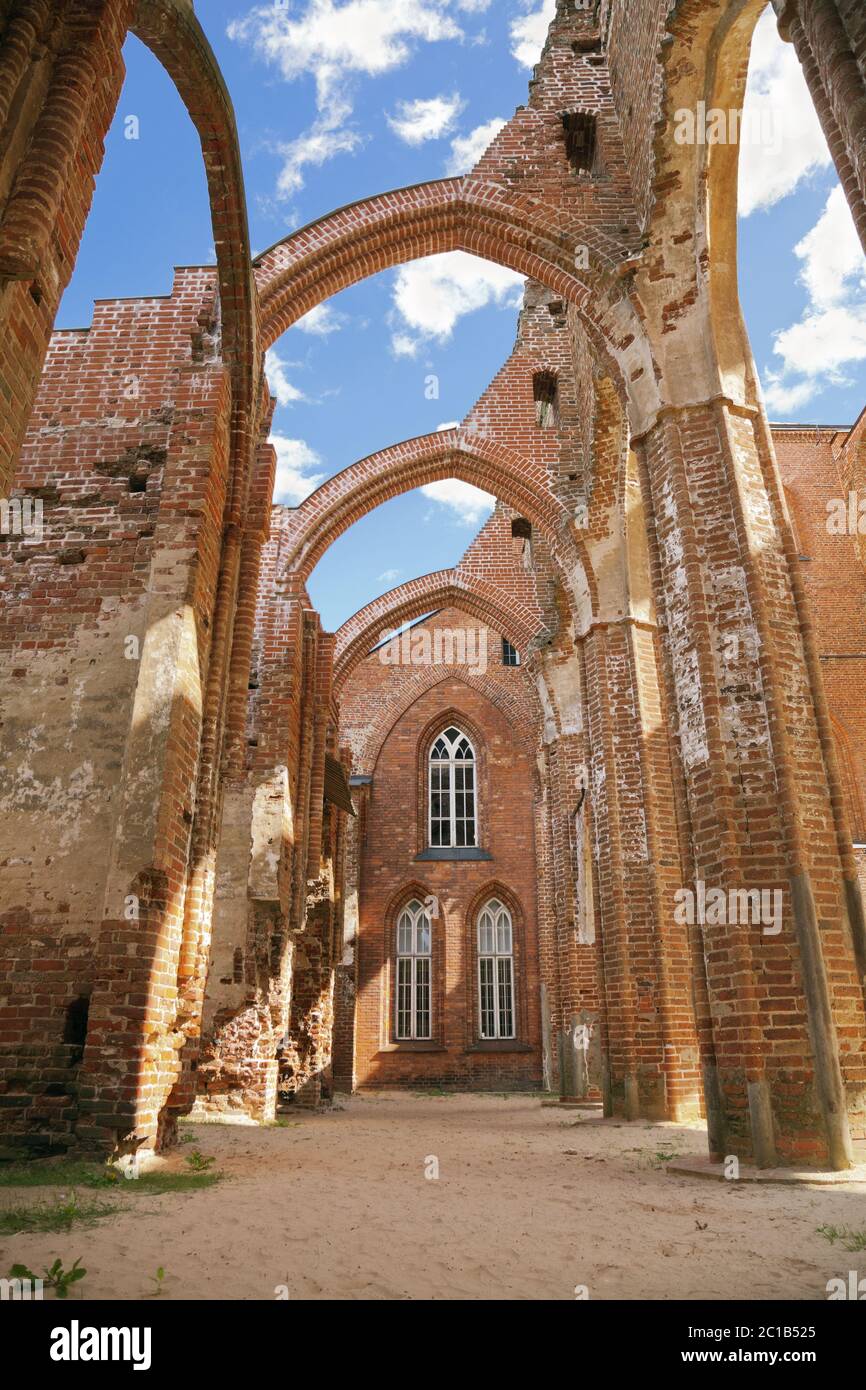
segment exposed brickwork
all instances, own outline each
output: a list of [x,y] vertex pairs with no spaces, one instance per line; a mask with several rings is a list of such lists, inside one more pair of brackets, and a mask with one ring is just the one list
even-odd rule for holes
[[[463,1085],[500,1088],[537,1086],[541,1080],[537,941],[536,936],[532,761],[522,731],[511,725],[471,678],[459,681],[440,671],[440,681],[414,699],[388,732],[378,753],[368,802],[360,877],[360,920],[355,1061],[356,1085]],[[418,863],[416,857],[424,845],[426,750],[431,738],[453,719],[474,738],[477,751],[481,844],[493,856],[489,861]],[[517,940],[515,962],[519,1021],[515,1043],[485,1050],[479,1039],[474,935],[477,910],[490,897],[500,896],[512,909]],[[410,897],[436,895],[440,915],[433,920],[433,1041],[428,1045],[395,1042],[393,989],[395,916]],[[365,701],[375,701],[376,677],[389,671],[373,655],[366,664]],[[429,626],[458,627],[462,616],[452,609]],[[515,685],[524,680],[518,669],[502,673]]]
[[[758,0],[560,0],[528,98],[469,174],[367,198],[294,233],[251,264],[237,140],[228,95],[188,4],[168,0],[16,0],[2,8],[0,74],[0,496],[44,508],[44,533],[0,537],[3,777],[0,793],[0,1097],[7,1152],[82,1146],[117,1153],[170,1142],[176,1117],[192,1107],[270,1120],[280,1103],[311,1104],[352,1085],[576,1086],[604,1097],[606,1114],[707,1118],[711,1152],[844,1167],[866,1126],[866,932],[862,902],[866,727],[863,536],[826,528],[826,500],[866,490],[866,416],[849,431],[769,430],[736,300],[736,148],[673,141],[678,108],[741,105]],[[458,429],[395,444],[332,478],[296,510],[271,506],[275,461],[260,350],[333,292],[411,258],[460,247],[529,275],[514,352]],[[120,49],[130,23],[173,74],[203,141],[218,267],[179,271],[170,298],[98,303],[91,330],[50,335],[75,256],[123,73]],[[452,475],[494,492],[500,505],[453,571],[415,578],[325,634],[304,587],[319,557],[350,524],[392,496]],[[866,27],[860,0],[774,0],[782,31],[794,43],[864,244]],[[478,747],[483,860],[425,860],[425,750],[445,720],[464,724]],[[393,992],[395,917],[410,895],[435,895],[432,1045],[396,1045]],[[477,910],[494,893],[510,906],[516,928],[517,1041],[479,1048],[475,948]],[[415,635],[447,625],[486,635],[489,659],[387,667],[371,649],[384,630],[434,610]],[[780,895],[778,931],[755,921],[682,919],[677,899],[698,886]],[[521,651],[519,668],[500,664],[503,635]]]

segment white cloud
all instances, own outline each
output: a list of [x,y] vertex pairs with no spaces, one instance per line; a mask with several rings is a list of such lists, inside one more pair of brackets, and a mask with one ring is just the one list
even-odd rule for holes
[[458,136],[452,141],[450,157],[446,166],[446,173],[450,176],[461,175],[471,170],[481,157],[499,132],[507,123],[504,118],[497,117],[477,127],[465,136]]
[[303,332],[316,336],[327,336],[340,330],[346,321],[346,316],[335,311],[329,303],[323,303],[316,306],[306,314],[296,321],[293,327]]
[[492,304],[517,309],[522,301],[523,277],[516,272],[460,251],[439,254],[401,266],[395,276],[393,294],[395,310],[405,328],[392,338],[392,348],[399,355],[415,356],[423,339],[435,340],[441,344],[449,339],[458,321],[467,314]]
[[[556,13],[556,0],[542,0],[540,7],[523,16],[512,21],[510,27],[511,47],[512,55],[523,67],[532,68],[538,62],[546,39],[549,27]],[[532,4],[534,0],[524,0],[525,9]]]
[[832,191],[819,221],[794,249],[803,266],[800,278],[807,288],[813,304],[822,309],[845,303],[853,291],[864,288],[864,255],[842,187],[837,184]]
[[399,569],[391,568],[393,569],[387,569],[378,576],[376,582],[379,583],[393,583],[399,576],[401,572]]
[[795,49],[779,37],[775,16],[770,8],[760,19],[754,33],[744,107],[744,127],[757,131],[768,125],[769,140],[742,138],[740,153],[738,212],[744,217],[757,210],[768,208],[790,193],[806,178],[831,164],[831,158]]
[[294,365],[283,360],[273,348],[266,352],[265,359],[265,371],[270,389],[277,402],[278,406],[285,407],[306,399],[303,393],[290,382],[287,373],[287,367]]
[[485,519],[494,508],[496,499],[491,495],[463,481],[455,479],[445,479],[422,486],[421,491],[424,496],[447,509],[458,522],[465,525],[475,526]]
[[809,303],[800,321],[776,333],[772,349],[780,364],[765,371],[765,400],[769,411],[780,416],[803,407],[828,387],[848,384],[844,369],[855,363],[866,361],[866,263],[842,188],[837,184],[830,194],[819,221],[794,248],[794,254],[802,263],[799,279],[808,291]]
[[422,345],[421,340],[404,333],[397,332],[392,335],[391,346],[393,354],[397,357],[416,358]]
[[460,421],[449,421],[439,424],[437,427],[436,432],[446,432],[459,427]]
[[397,115],[387,117],[388,123],[397,136],[407,144],[417,146],[429,140],[439,139],[450,133],[464,104],[458,93],[447,96],[398,102]]
[[315,78],[320,108],[324,106],[352,75],[379,76],[405,63],[413,53],[413,41],[431,42],[462,38],[462,30],[447,12],[449,0],[338,0],[308,0],[300,15],[290,15],[288,8],[271,4],[254,7],[246,17],[230,22],[227,30],[229,38],[250,44],[263,59],[276,65],[288,82],[308,74]]
[[297,505],[320,485],[325,477],[325,473],[308,471],[322,464],[320,456],[302,440],[290,438],[277,433],[272,433],[269,441],[276,450],[277,460],[274,503],[292,506]]
[[812,399],[816,392],[816,383],[809,381],[803,381],[794,385],[784,386],[782,378],[782,374],[767,370],[763,384],[765,404],[770,415],[783,422],[787,420]]
[[[352,113],[351,82],[360,76],[378,77],[408,62],[418,44],[463,39],[464,33],[451,12],[451,0],[306,0],[299,13],[274,4],[254,6],[243,18],[228,23],[228,38],[247,45],[266,62],[276,67],[288,83],[309,75],[315,80],[319,117],[305,133],[277,146],[284,159],[277,186],[277,196],[286,201],[304,185],[304,168],[321,164],[341,153],[350,153],[358,147],[362,137],[346,125]],[[456,0],[457,9],[478,13],[487,6],[477,0]]]
[[338,103],[333,110],[319,117],[307,131],[293,141],[277,143],[276,148],[284,160],[277,180],[276,195],[279,200],[286,201],[305,186],[304,170],[308,166],[319,167],[341,153],[351,153],[361,145],[362,139],[357,131],[342,125],[351,113],[349,103]]

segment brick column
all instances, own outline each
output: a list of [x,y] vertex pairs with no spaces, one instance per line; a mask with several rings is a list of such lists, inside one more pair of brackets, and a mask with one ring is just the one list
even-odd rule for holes
[[600,976],[605,1018],[606,1110],[627,1116],[673,1119],[697,1116],[700,1108],[700,1069],[687,928],[676,921],[672,894],[681,874],[680,836],[675,817],[673,782],[663,740],[652,637],[628,621],[595,627],[584,640],[591,761],[590,795],[595,838],[601,947]]
[[352,1093],[355,1085],[355,1011],[357,998],[360,919],[359,913],[360,875],[370,788],[370,784],[352,785],[352,798],[358,815],[346,817],[344,849],[342,952],[336,962],[334,1031],[333,1046],[333,1073],[335,1090]]
[[779,19],[780,32],[794,44],[861,238],[866,248],[866,18],[861,0],[772,0]]
[[[664,411],[644,438],[634,442],[640,453],[654,529],[656,601],[670,670],[694,851],[693,909],[698,911],[698,883],[725,895],[706,912],[701,927],[727,1148],[764,1164],[800,1158],[846,1167],[851,1153],[846,1106],[860,1107],[864,1093],[864,1001],[853,948],[840,854],[837,815],[816,712],[818,696],[809,670],[784,539],[787,521],[762,437],[760,412],[719,400]],[[766,894],[757,909],[743,894]]]

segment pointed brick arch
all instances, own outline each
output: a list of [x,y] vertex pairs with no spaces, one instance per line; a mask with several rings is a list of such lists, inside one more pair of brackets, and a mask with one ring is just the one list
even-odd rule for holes
[[298,571],[305,580],[328,548],[353,523],[389,499],[436,480],[454,477],[488,491],[533,522],[546,536],[555,550],[563,552],[562,560],[586,565],[570,535],[570,521],[567,511],[551,492],[547,470],[507,448],[466,427],[408,439],[359,461],[327,481],[296,509],[289,524],[287,548],[282,560],[285,569]]
[[[350,204],[284,238],[256,259],[254,267],[259,296],[262,345],[268,348],[297,320],[322,301],[365,278],[402,263],[458,249],[508,267],[545,285],[577,307],[601,355],[614,363],[611,344],[623,331],[605,319],[612,307],[598,290],[601,284],[616,286],[622,247],[596,225],[532,197],[522,196],[501,185],[469,175],[394,190]],[[582,265],[585,251],[590,268],[579,272],[594,285],[592,291],[576,272],[576,262]],[[633,315],[632,333],[639,333],[639,320]],[[611,299],[622,301],[615,288]]]
[[374,600],[347,620],[337,632],[334,661],[334,693],[338,696],[346,680],[357,664],[367,656],[380,639],[383,631],[396,628],[433,610],[454,607],[506,634],[523,654],[532,643],[542,643],[549,634],[540,617],[527,609],[513,597],[476,577],[451,570],[432,573],[408,582]]

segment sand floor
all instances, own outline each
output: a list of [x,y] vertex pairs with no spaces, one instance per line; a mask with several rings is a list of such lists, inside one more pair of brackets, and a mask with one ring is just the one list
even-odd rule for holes
[[[661,1153],[705,1154],[705,1135],[700,1127],[603,1120],[589,1113],[543,1108],[538,1097],[377,1095],[341,1099],[329,1112],[291,1115],[283,1127],[183,1125],[194,1138],[157,1163],[178,1171],[193,1148],[214,1157],[226,1180],[203,1191],[157,1195],[117,1191],[121,1213],[68,1234],[4,1236],[0,1242],[0,1275],[19,1260],[38,1270],[59,1255],[67,1266],[80,1255],[89,1275],[77,1288],[80,1298],[139,1300],[148,1294],[157,1267],[165,1268],[162,1299],[272,1299],[281,1284],[293,1299],[574,1299],[576,1285],[586,1285],[591,1299],[826,1299],[826,1280],[858,1268],[866,1276],[866,1252],[850,1254],[815,1233],[819,1225],[866,1227],[866,1183],[828,1189],[714,1181],[670,1174]],[[42,1200],[57,1189],[2,1189],[0,1202]],[[425,1178],[433,1157],[439,1162],[439,1180]]]

